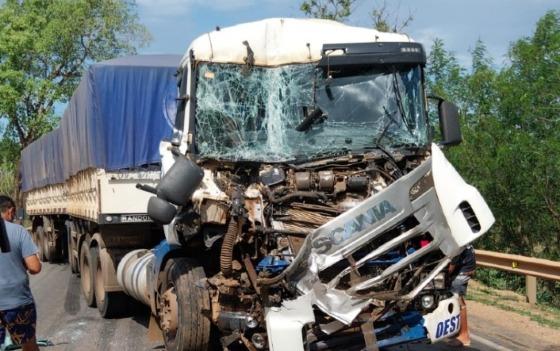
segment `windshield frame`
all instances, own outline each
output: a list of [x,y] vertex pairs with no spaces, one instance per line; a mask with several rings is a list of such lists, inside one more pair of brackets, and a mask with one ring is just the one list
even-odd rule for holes
[[[196,129],[197,91],[200,67],[205,64],[247,66],[243,64],[205,61],[192,61],[188,72],[190,75],[189,84],[181,84],[180,90],[181,96],[187,96],[186,92],[188,87],[189,92],[187,100],[189,108],[187,128],[188,138],[188,145],[187,152],[192,155],[195,159],[232,163],[268,163],[272,164],[277,163],[285,164],[290,163],[303,163],[333,157],[339,157],[345,155],[362,155],[372,153],[379,154],[379,150],[375,150],[377,147],[366,148],[358,150],[341,150],[323,155],[322,153],[303,158],[294,157],[294,159],[278,160],[261,160],[239,159],[235,160],[230,158],[208,157],[203,156],[198,152],[197,141],[198,137]],[[364,67],[374,67],[380,69],[397,71],[418,67],[419,71],[419,81],[420,97],[421,103],[419,107],[422,111],[422,122],[426,125],[425,136],[425,143],[413,146],[409,145],[405,145],[397,147],[388,147],[391,153],[396,152],[403,154],[408,154],[415,153],[419,150],[427,149],[431,143],[433,138],[433,133],[429,119],[425,80],[425,64],[386,64],[364,65]],[[317,62],[311,62],[309,63],[290,63],[285,65],[273,66],[254,66],[254,67],[266,69],[272,69],[285,66],[294,66],[299,65],[314,64],[317,70],[321,70]],[[187,81],[187,71],[185,68],[184,73],[183,82]]]

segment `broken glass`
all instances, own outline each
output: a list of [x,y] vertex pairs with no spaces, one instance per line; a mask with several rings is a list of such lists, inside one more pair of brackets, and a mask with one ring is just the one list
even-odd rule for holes
[[[312,64],[289,65],[278,67],[250,67],[242,65],[205,63],[199,65],[197,73],[196,98],[196,142],[198,153],[204,158],[237,161],[279,162],[310,159],[343,152],[359,152],[380,144],[385,147],[392,148],[400,146],[422,146],[428,143],[427,127],[419,67],[408,68],[396,72],[380,69],[368,69],[357,73],[327,77]],[[323,113],[322,118],[304,131],[295,130],[309,113],[318,109]]]

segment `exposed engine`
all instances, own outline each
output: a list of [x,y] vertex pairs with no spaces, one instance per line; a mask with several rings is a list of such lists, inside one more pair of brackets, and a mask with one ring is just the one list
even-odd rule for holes
[[[405,155],[391,156],[380,151],[359,156],[344,156],[297,165],[277,164],[251,164],[203,163],[204,175],[201,186],[192,195],[192,204],[183,207],[183,211],[173,223],[176,235],[183,244],[202,254],[208,278],[206,284],[211,293],[211,314],[213,323],[228,335],[221,340],[225,346],[240,342],[249,349],[266,347],[265,309],[280,305],[285,299],[294,299],[299,293],[294,281],[283,275],[303,247],[306,238],[318,228],[379,192],[415,168],[430,155],[427,151],[410,156]],[[317,327],[309,331],[308,340],[319,348],[332,346],[332,342],[324,344],[327,329],[343,336],[353,331],[366,320],[372,322],[387,314],[392,308],[404,312],[409,308],[429,311],[435,308],[439,300],[450,296],[446,289],[445,273],[438,274],[416,299],[403,301],[398,299],[417,285],[444,256],[440,251],[435,251],[408,265],[405,270],[390,275],[379,284],[357,293],[370,301],[353,323],[346,325],[327,314],[316,311]],[[337,279],[332,288],[346,289],[380,275],[390,266],[428,245],[433,239],[428,232],[403,240],[381,256],[366,260],[365,264],[353,270],[353,265],[375,249],[417,226],[418,222],[411,216],[354,252],[320,272],[319,279],[325,283]],[[333,244],[346,239],[343,234],[313,243],[316,250],[328,250]],[[383,202],[373,215],[380,217],[393,209]],[[339,272],[346,270],[346,274],[336,278]]]

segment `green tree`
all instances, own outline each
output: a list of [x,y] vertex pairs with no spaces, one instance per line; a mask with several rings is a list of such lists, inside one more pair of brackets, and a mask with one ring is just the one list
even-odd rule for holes
[[436,38],[433,43],[432,47],[427,59],[426,75],[427,77],[428,90],[430,94],[438,96],[454,102],[460,105],[464,96],[464,77],[465,71],[459,64],[453,53],[445,49],[444,43],[442,39]]
[[300,6],[300,10],[309,17],[342,21],[346,20],[351,15],[352,7],[356,0],[305,0]]
[[145,44],[149,39],[148,31],[139,23],[134,1],[122,0],[7,0],[0,6],[0,118],[7,122],[3,137],[17,142],[19,148],[23,148],[51,129],[56,122],[54,111],[55,103],[65,103],[71,95],[79,81],[81,74],[90,63],[136,52],[136,46]]
[[394,12],[394,15],[390,13],[386,0],[380,1],[382,2],[377,2],[371,13],[371,16],[373,23],[374,28],[382,32],[402,32],[412,22],[414,18],[410,12],[404,20],[400,19],[398,14],[400,5],[398,6]]
[[[477,187],[486,198],[496,217],[496,223],[490,233],[482,237],[479,245],[488,249],[556,260],[560,259],[560,149],[559,113],[560,109],[560,12],[550,10],[539,20],[533,35],[514,42],[509,51],[510,63],[498,71],[493,69],[482,41],[477,43],[472,53],[472,70],[464,76],[465,86],[462,112],[468,122],[463,125],[464,142],[461,146],[449,151],[449,157],[466,179]],[[560,306],[560,283],[542,281],[541,297]],[[478,277],[489,279],[500,278],[505,287],[522,288],[521,280],[508,275],[483,272]],[[441,89],[445,91],[450,87],[442,84]]]

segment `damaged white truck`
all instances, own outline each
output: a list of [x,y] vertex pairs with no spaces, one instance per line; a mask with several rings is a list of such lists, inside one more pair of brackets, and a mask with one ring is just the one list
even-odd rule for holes
[[[422,46],[406,36],[320,20],[272,19],[215,30],[199,37],[191,45],[180,66],[178,110],[173,140],[161,144],[163,176],[157,187],[139,186],[156,194],[149,201],[148,214],[165,225],[166,241],[152,250],[131,251],[121,262],[117,276],[127,292],[150,305],[158,317],[168,350],[201,350],[209,348],[211,330],[217,334],[223,348],[257,350],[373,349],[420,340],[436,341],[458,332],[459,310],[457,297],[450,294],[447,267],[452,257],[488,230],[495,219],[478,191],[464,182],[432,139],[424,82],[425,53]],[[456,107],[439,100],[440,145],[457,145],[461,140]]]

